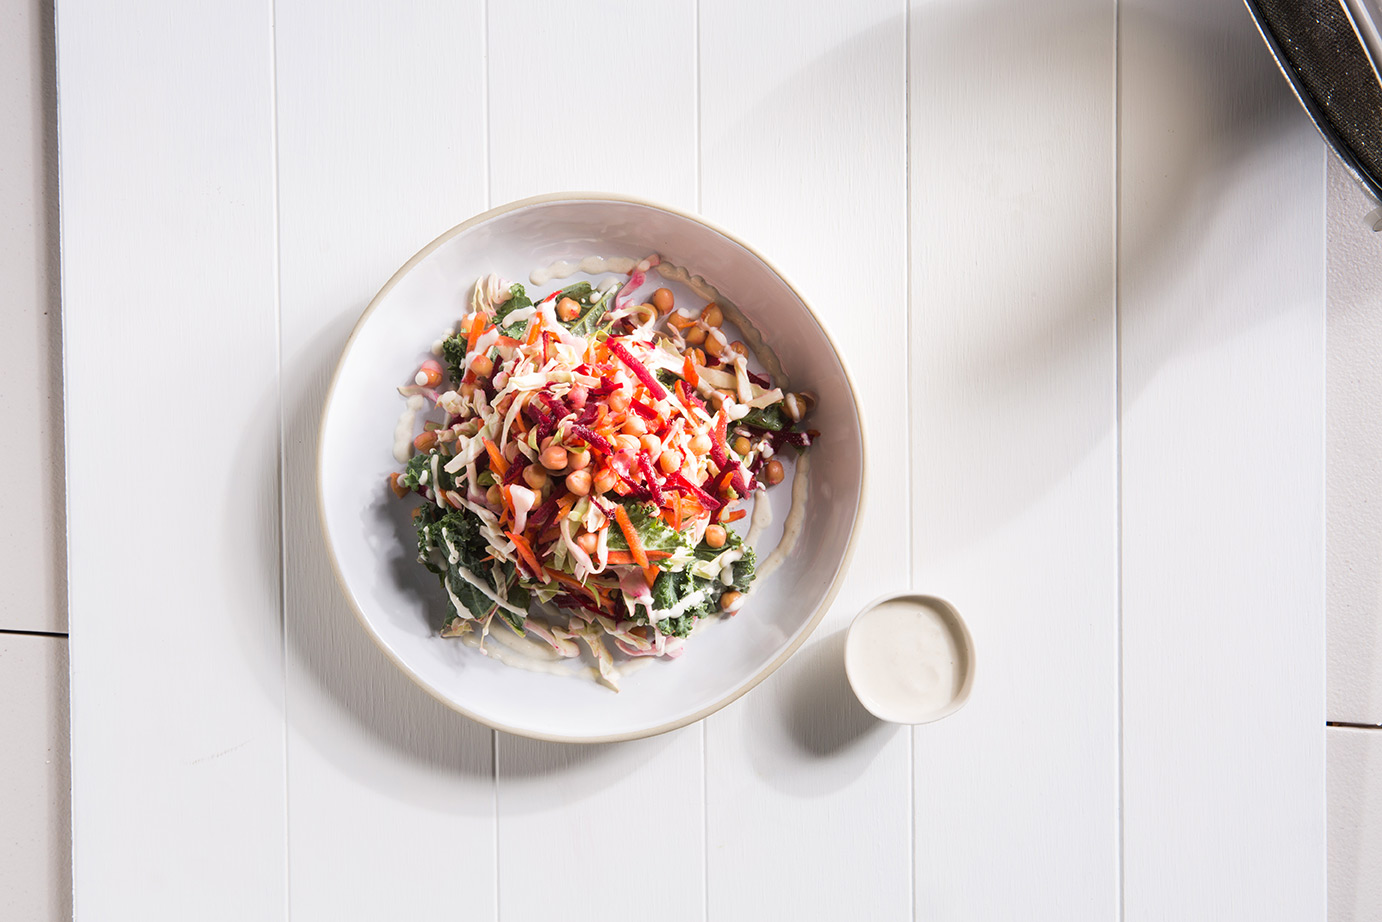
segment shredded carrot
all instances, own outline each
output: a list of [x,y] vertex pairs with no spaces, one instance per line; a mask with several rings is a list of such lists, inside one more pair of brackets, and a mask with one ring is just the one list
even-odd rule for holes
[[647,568],[649,564],[647,556],[637,532],[633,527],[626,508],[622,505],[615,505],[615,517],[625,538],[634,561],[642,568]]
[[507,473],[509,466],[503,457],[499,449],[493,441],[487,437],[483,439],[489,457],[491,467],[499,477],[503,477]]
[[564,585],[581,591],[601,605],[605,604],[605,600],[593,590],[571,576],[556,569],[544,567],[545,573],[551,578]]
[[505,531],[505,535],[513,542],[519,555],[529,567],[535,576],[543,575],[545,568],[540,565],[529,542],[523,536],[512,531]]
[[671,515],[671,520],[669,523],[674,530],[680,532],[682,525],[682,501],[678,495],[674,495],[672,498],[669,510],[668,510]]
[[469,327],[467,338],[467,354],[473,352],[480,337],[485,323],[485,317],[483,313],[477,312],[472,319]]
[[527,334],[525,345],[530,346],[536,343],[541,332],[541,314],[536,314],[530,322],[529,328]]
[[695,369],[695,365],[689,355],[684,358],[683,372],[683,376],[687,382],[691,387],[698,387],[699,383],[699,377]]
[[747,515],[747,509],[740,509],[730,513],[722,515],[721,522],[730,523],[743,518]]
[[652,587],[656,582],[659,570],[656,566],[650,566],[643,569],[643,574],[648,586]]
[[558,513],[555,520],[558,523],[569,514],[575,503],[575,497],[569,493],[558,500]]

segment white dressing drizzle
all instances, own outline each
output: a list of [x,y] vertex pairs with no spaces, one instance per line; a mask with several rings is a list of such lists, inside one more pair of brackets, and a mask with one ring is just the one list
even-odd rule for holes
[[418,412],[422,410],[425,405],[425,398],[418,393],[409,397],[399,418],[395,431],[395,439],[393,453],[396,461],[405,465],[411,458],[413,443],[413,430]]
[[530,282],[534,285],[544,285],[554,279],[565,279],[578,272],[590,275],[606,273],[628,274],[634,269],[638,261],[627,257],[609,257],[589,256],[579,261],[559,260],[544,268],[534,269],[530,274]]

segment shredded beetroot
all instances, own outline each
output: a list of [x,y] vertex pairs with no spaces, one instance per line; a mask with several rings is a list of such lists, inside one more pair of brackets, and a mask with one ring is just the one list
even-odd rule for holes
[[[533,410],[537,416],[537,437],[539,442],[553,435],[556,425],[556,421],[553,417],[543,413],[538,410]],[[528,406],[532,407],[531,401]]]
[[718,468],[723,469],[727,467],[728,463],[727,447],[726,443],[727,437],[727,418],[725,413],[722,409],[716,416],[711,432],[711,445],[710,452],[712,460]]
[[557,498],[556,491],[553,491],[553,495],[531,512],[528,519],[531,529],[540,532],[549,524],[557,508]]
[[560,418],[566,415],[570,412],[565,403],[554,395],[545,391],[539,392],[539,399]]
[[731,469],[730,483],[742,498],[749,495],[750,489],[748,484],[744,477],[741,463],[736,463]]
[[603,380],[602,383],[588,392],[588,397],[595,398],[607,396],[615,391],[620,386],[609,380]]
[[620,358],[639,379],[653,396],[656,399],[661,400],[667,396],[666,390],[646,366],[639,361],[621,344],[610,339],[607,343],[612,353]]
[[702,399],[698,396],[684,380],[678,380],[676,384],[679,394],[684,402],[689,406],[695,406],[705,411],[706,405]]
[[509,485],[518,481],[524,471],[529,465],[520,453],[510,465],[502,480],[503,485]]
[[638,459],[639,466],[652,499],[657,505],[661,506],[663,502],[663,493],[649,456],[646,452],[640,452]]
[[599,404],[589,401],[576,417],[574,421],[577,425],[587,426],[595,421],[598,417]]
[[604,437],[585,426],[580,424],[571,425],[571,434],[583,440],[589,445],[607,455],[614,455],[614,450],[610,444]]
[[714,510],[720,508],[723,503],[689,480],[679,471],[674,471],[668,477],[668,482],[696,497],[707,509]]
[[772,383],[770,379],[765,376],[757,374],[751,371],[746,371],[748,379],[766,390],[772,389]]
[[640,401],[633,401],[630,405],[633,410],[639,415],[646,419],[651,420],[655,419],[659,416],[656,410],[644,404]]

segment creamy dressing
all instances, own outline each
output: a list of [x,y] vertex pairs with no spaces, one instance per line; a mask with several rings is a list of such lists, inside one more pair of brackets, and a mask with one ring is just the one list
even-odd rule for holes
[[413,444],[413,430],[417,415],[424,407],[426,402],[423,396],[418,393],[409,397],[396,425],[393,453],[395,460],[402,464],[406,464],[411,459]]
[[[797,544],[803,527],[809,491],[808,475],[810,463],[810,453],[802,453],[797,460],[793,477],[791,508],[784,523],[783,536],[778,546],[757,569],[755,581],[766,579],[785,561]],[[754,515],[757,519],[758,510],[756,502]]]
[[851,685],[866,708],[881,719],[899,723],[921,723],[940,715],[964,693],[970,655],[948,616],[917,598],[893,598],[860,615],[849,631],[845,653],[846,669]]
[[599,672],[593,667],[576,665],[552,652],[552,657],[541,655],[548,650],[524,638],[519,638],[505,627],[487,637],[498,644],[482,645],[485,638],[474,632],[461,635],[458,639],[504,665],[544,674],[587,678],[599,680]]
[[559,260],[544,268],[534,269],[530,274],[530,283],[536,286],[544,285],[554,279],[566,279],[578,272],[590,275],[606,273],[628,274],[637,266],[638,260],[626,257],[609,257],[589,256],[579,261]]

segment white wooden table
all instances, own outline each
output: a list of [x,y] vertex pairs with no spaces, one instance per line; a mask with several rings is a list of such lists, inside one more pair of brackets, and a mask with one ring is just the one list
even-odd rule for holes
[[[57,37],[67,400],[75,911],[79,920],[623,919],[1306,920],[1324,915],[1324,152],[1235,0],[776,2],[215,2],[59,0]],[[812,296],[848,355],[867,407],[871,489],[857,561],[839,600],[807,647],[762,687],[700,724],[648,741],[580,749],[497,735],[448,711],[412,685],[373,647],[338,594],[318,538],[311,470],[322,389],[355,316],[393,270],[437,233],[494,203],[561,188],[621,190],[701,212],[759,244]],[[910,586],[950,598],[968,618],[980,652],[974,699],[956,717],[911,731],[874,723],[849,696],[841,665],[842,632],[860,601]]]

